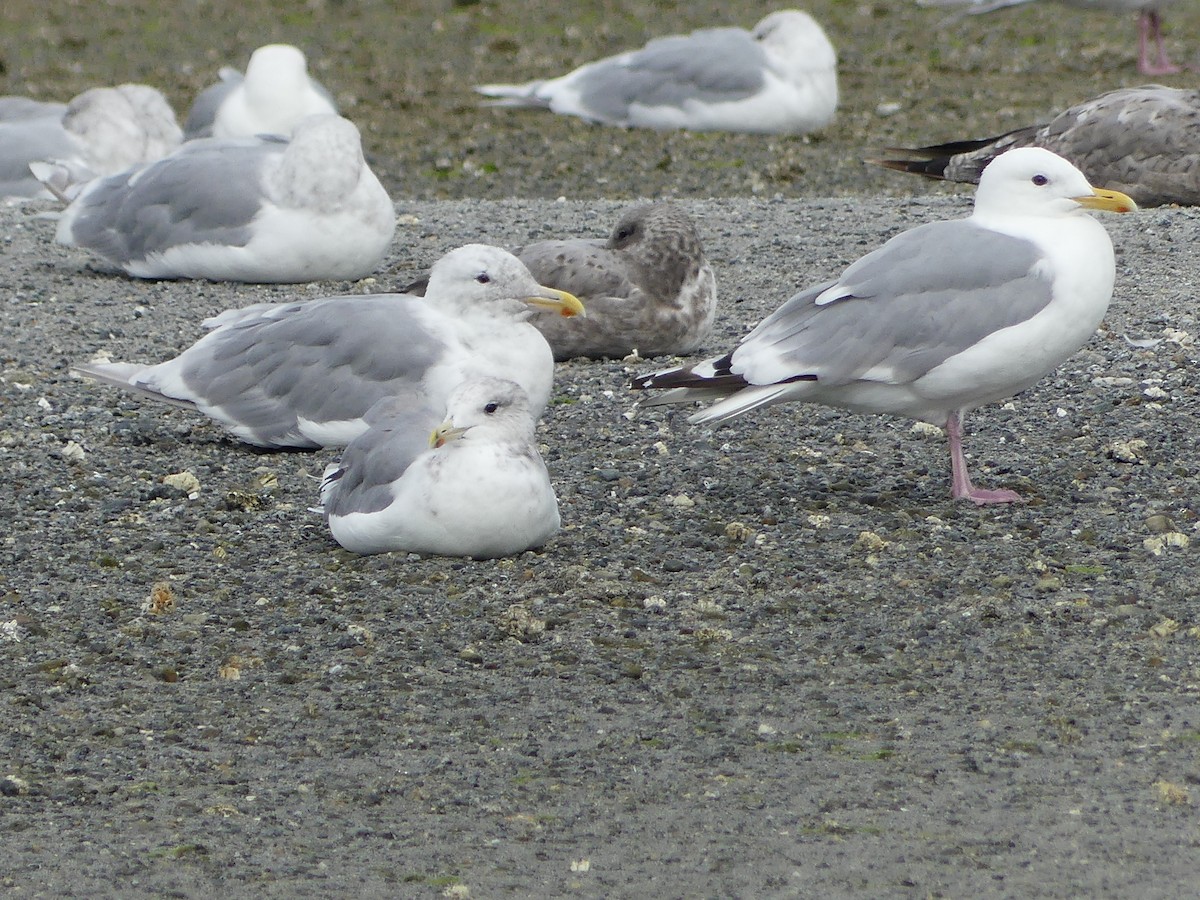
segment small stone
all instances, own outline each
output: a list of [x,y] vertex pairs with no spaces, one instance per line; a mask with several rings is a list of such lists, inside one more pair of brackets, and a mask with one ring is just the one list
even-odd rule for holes
[[201,486],[199,479],[189,471],[167,474],[162,479],[162,483],[186,495],[191,499],[198,497]]
[[1145,521],[1146,529],[1154,534],[1160,534],[1176,530],[1174,524],[1169,516],[1161,514],[1155,514],[1148,517]]
[[517,603],[508,607],[506,611],[500,615],[497,624],[500,629],[511,637],[524,642],[533,642],[541,639],[546,629],[546,620],[536,618],[529,610]]
[[1119,462],[1134,464],[1146,463],[1148,443],[1142,439],[1133,439],[1128,441],[1114,441],[1105,449],[1109,457]]
[[20,796],[28,794],[30,790],[29,784],[23,779],[14,775],[7,775],[0,779],[0,795],[8,797]]
[[473,646],[468,646],[460,650],[458,655],[460,659],[466,662],[476,664],[483,662],[483,655]]
[[1144,539],[1142,546],[1154,556],[1160,556],[1169,548],[1186,548],[1190,542],[1188,536],[1179,532],[1172,531]]

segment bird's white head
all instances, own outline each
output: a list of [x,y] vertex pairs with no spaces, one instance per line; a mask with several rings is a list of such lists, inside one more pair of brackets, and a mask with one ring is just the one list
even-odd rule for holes
[[983,171],[975,198],[976,216],[1008,215],[1060,217],[1088,208],[1126,213],[1137,208],[1133,200],[1121,192],[1093,188],[1081,171],[1064,158],[1045,149],[1028,147],[1010,150],[997,156]]
[[564,316],[583,315],[583,305],[573,294],[538,284],[526,266],[516,256],[501,248],[480,244],[469,244],[451,251],[436,262],[430,272],[426,297],[440,305],[451,305],[463,311],[471,311],[485,308],[509,310],[516,317],[527,318],[534,308],[550,309]]
[[458,385],[450,394],[447,401],[446,420],[431,434],[431,447],[441,447],[467,436],[483,439],[524,439],[533,435],[534,421],[527,393],[515,382],[493,377],[480,377],[470,379]]

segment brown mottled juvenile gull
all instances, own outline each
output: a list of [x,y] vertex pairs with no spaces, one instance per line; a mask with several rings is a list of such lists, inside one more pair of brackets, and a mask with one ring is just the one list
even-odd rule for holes
[[244,76],[235,69],[227,67],[220,70],[219,81],[198,93],[185,122],[184,132],[188,140],[204,137],[231,138],[264,134],[289,135],[301,120],[311,115],[337,113],[336,104],[327,90],[309,76],[305,54],[293,45],[272,44],[260,47],[252,53]]
[[582,314],[582,306],[573,295],[538,285],[523,264],[504,249],[474,244],[450,251],[432,267],[427,298],[405,294],[349,295],[288,304],[262,304],[228,311],[205,322],[210,332],[174,359],[155,365],[97,362],[74,366],[76,372],[163,401],[201,411],[244,442],[263,447],[308,449],[344,445],[367,429],[366,412],[382,398],[404,393],[435,409],[443,408],[450,391],[468,377],[491,375],[517,381],[530,397],[531,408],[539,416],[549,399],[554,367],[551,351],[540,333],[527,322],[531,307],[552,307],[565,315]]
[[89,249],[132,276],[147,278],[181,278],[278,283],[361,278],[373,272],[382,262],[395,231],[394,208],[388,195],[364,159],[358,130],[350,121],[330,114],[303,119],[289,140],[272,137],[198,140],[151,165],[87,183],[62,214],[56,235],[60,243]]
[[1123,193],[1093,189],[1084,176],[1067,161],[1041,148],[1020,148],[999,156],[983,173],[971,217],[931,223],[902,233],[848,267],[838,279],[800,292],[764,320],[731,352],[701,363],[638,377],[635,389],[669,389],[649,404],[715,399],[719,402],[691,417],[691,422],[719,423],[758,408],[790,401],[816,402],[861,412],[900,414],[943,427],[949,437],[953,496],[981,504],[1019,501],[1015,491],[977,489],[970,480],[962,446],[962,420],[971,409],[1012,396],[1034,384],[1086,342],[1106,312],[1115,279],[1114,253],[1108,233],[1085,210],[1127,211],[1136,207]]
[[183,137],[173,110],[161,92],[147,85],[125,84],[114,87],[91,88],[74,97],[68,104],[42,102],[20,97],[0,97],[0,196],[38,197],[50,195],[30,170],[30,164],[51,159],[69,171],[74,180],[114,174],[132,166],[158,160],[180,145]]
[[444,422],[432,431],[412,416],[408,403],[385,399],[370,410],[371,427],[347,446],[339,461],[326,468],[321,488],[321,505],[333,537],[346,549],[362,554],[401,551],[479,558],[507,556],[543,545],[560,527],[560,513],[549,475],[534,442],[535,420],[525,390],[510,380],[474,377],[457,386],[446,400]]
[[479,93],[498,99],[490,105],[543,108],[602,124],[654,128],[790,134],[806,133],[826,126],[833,118],[837,104],[836,52],[818,23],[806,12],[785,9],[766,16],[750,31],[731,27],[706,29],[652,40],[640,49],[589,63],[561,77],[518,84],[488,84],[475,87]]
[[[1167,54],[1161,31],[1161,10],[1173,4],[1176,0],[1058,0],[1058,2],[1080,9],[1106,11],[1116,13],[1138,13],[1138,72],[1144,75],[1158,75],[1178,73],[1183,68],[1171,62]],[[982,14],[1029,3],[1036,0],[919,0],[919,5],[944,7],[951,6],[967,7],[964,12],[969,15]],[[1151,60],[1150,51],[1151,41],[1155,47],[1155,58]]]
[[915,148],[888,148],[895,157],[870,161],[888,168],[956,182],[978,183],[983,168],[1002,152],[1015,147],[1034,146],[1047,148],[1075,164],[1090,181],[1123,191],[1141,206],[1200,205],[1200,90],[1149,85],[1111,91],[1072,106],[1043,125],[1033,125],[990,138],[960,141]]
[[[692,217],[680,206],[667,202],[633,205],[622,212],[608,239],[571,239],[538,241],[513,250],[540,283],[573,293],[586,307],[588,316],[567,318],[548,312],[536,312],[530,321],[543,332],[557,359],[623,357],[635,350],[643,357],[693,352],[711,333],[716,311],[716,284]],[[424,279],[409,284],[404,290],[421,293]]]

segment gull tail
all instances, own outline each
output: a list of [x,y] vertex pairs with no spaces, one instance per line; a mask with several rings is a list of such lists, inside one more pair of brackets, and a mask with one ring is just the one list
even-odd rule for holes
[[749,386],[744,378],[730,371],[731,356],[727,355],[690,366],[681,366],[635,377],[629,386],[635,390],[646,390],[660,391],[664,393],[639,399],[639,405],[653,406],[724,399]]
[[[998,138],[993,138],[958,141],[913,148],[903,148],[889,147],[883,152],[896,155],[888,158],[866,158],[867,163],[898,171],[915,174],[934,179],[947,179],[951,177],[947,173],[955,157],[976,152],[992,146]],[[974,180],[978,182],[978,171]],[[979,165],[979,173],[984,165]]]
[[63,203],[69,205],[82,191],[86,185],[97,177],[91,170],[83,166],[55,159],[40,161],[31,161],[28,165],[32,174],[47,190]]
[[481,105],[492,107],[527,107],[548,109],[550,105],[549,100],[536,94],[545,81],[538,80],[522,84],[488,84],[475,86],[474,90],[478,93],[492,99]]
[[133,393],[182,408],[195,409],[195,404],[186,400],[170,397],[142,384],[137,381],[149,367],[135,363],[105,362],[92,362],[73,365],[69,369],[73,373],[124,389]]

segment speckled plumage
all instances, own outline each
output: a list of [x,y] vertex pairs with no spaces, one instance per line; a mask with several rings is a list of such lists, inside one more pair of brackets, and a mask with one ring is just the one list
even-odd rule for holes
[[1200,90],[1148,85],[1111,91],[1070,107],[1045,124],[1025,127],[995,137],[914,148],[891,148],[888,152],[898,157],[874,161],[888,168],[958,182],[977,183],[985,166],[1007,149],[1030,146],[1043,147],[1073,162],[1092,182],[1125,192],[1141,206],[1200,205]]
[[607,240],[571,239],[535,242],[514,251],[540,282],[575,294],[586,306],[587,318],[562,318],[539,312],[530,320],[546,337],[557,359],[623,357],[635,349],[642,357],[689,353],[697,349],[712,331],[717,301],[715,277],[707,260],[693,219],[680,206],[663,202],[634,206],[623,212]]

